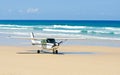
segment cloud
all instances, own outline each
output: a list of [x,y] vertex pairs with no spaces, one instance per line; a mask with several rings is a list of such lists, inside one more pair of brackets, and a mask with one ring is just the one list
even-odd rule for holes
[[23,13],[32,14],[39,13],[40,12],[39,8],[30,8],[26,9],[22,10],[24,9],[20,10],[18,10],[19,13]]
[[29,8],[25,11],[28,13],[38,13],[39,12],[39,8]]

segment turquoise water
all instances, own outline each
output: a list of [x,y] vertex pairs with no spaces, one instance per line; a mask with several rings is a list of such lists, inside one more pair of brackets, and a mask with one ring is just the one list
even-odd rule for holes
[[0,34],[4,34],[18,36],[29,36],[30,31],[31,32],[34,32],[36,36],[41,37],[67,37],[82,38],[95,39],[99,39],[116,40],[120,40],[120,21],[99,21],[91,20],[93,21],[87,20],[0,20]]

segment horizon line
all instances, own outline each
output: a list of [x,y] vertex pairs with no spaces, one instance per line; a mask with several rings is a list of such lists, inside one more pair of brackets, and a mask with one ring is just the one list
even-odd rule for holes
[[39,20],[43,21],[41,20],[46,21],[44,20],[48,21],[46,20],[53,21],[120,21],[120,20],[111,20],[113,19],[109,20],[82,20],[78,19],[74,20],[70,19],[71,20],[67,19],[68,20],[60,19],[61,20],[57,19],[58,20],[53,19],[49,20],[51,19],[0,19],[1,20],[36,20],[41,21]]

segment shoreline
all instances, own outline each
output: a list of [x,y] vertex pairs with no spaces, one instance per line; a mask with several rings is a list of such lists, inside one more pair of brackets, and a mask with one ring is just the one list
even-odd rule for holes
[[[75,45],[80,46],[98,46],[103,47],[101,46],[106,47],[115,47],[120,48],[120,41],[116,41],[102,40],[68,40],[64,42],[62,42],[64,43],[59,46],[77,46]],[[0,42],[1,40],[0,45],[1,46],[32,46],[31,41],[31,40],[16,39],[4,38],[0,38]],[[58,39],[57,41],[59,41]]]
[[[73,46],[71,45],[75,46],[77,45],[80,46],[96,46],[111,47],[118,47],[119,49],[120,45],[120,41],[114,40],[94,40],[90,39],[88,40],[70,40],[64,41],[63,39],[64,43],[60,46]],[[11,36],[7,34],[0,34],[1,35],[0,38],[0,45],[3,46],[7,46],[5,45],[10,46],[33,46],[31,44],[31,40],[19,39],[12,39],[7,36]],[[26,36],[22,36],[20,37],[25,37]],[[57,40],[58,42],[61,40]],[[17,36],[19,37],[21,36]],[[28,35],[27,37],[29,37]]]

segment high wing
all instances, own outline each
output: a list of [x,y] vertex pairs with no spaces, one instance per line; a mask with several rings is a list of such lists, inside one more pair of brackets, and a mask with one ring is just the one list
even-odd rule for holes
[[[112,39],[108,38],[110,39],[104,38],[54,38],[57,40],[107,40],[120,41],[120,39],[116,39],[110,38]],[[46,38],[36,38],[24,37],[18,37],[14,36],[12,37],[11,38],[10,36],[6,38],[19,39],[32,40],[39,40],[48,39]]]
[[[18,37],[14,36],[12,37],[7,37],[9,38],[13,38],[14,40],[14,38],[18,39],[22,39],[31,40],[42,40],[47,38],[36,38],[24,37]],[[71,40],[84,40],[88,38],[54,38],[57,40],[68,40],[66,39]]]
[[14,36],[10,37],[7,38],[17,39],[21,39],[30,40],[38,40],[47,39],[45,38],[36,38],[24,37],[19,37]]

